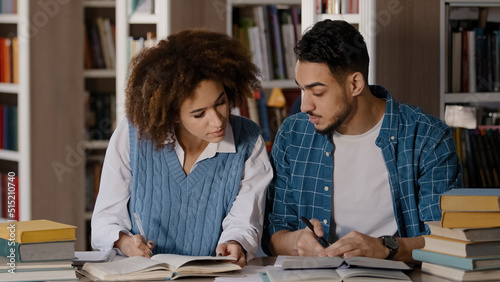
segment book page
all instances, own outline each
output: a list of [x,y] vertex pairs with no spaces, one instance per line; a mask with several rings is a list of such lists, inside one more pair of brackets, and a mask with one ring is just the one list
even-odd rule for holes
[[156,261],[162,262],[169,265],[169,267],[172,271],[176,271],[186,273],[213,273],[227,271],[237,270],[241,269],[241,267],[230,262],[237,260],[236,258],[227,256],[223,257],[201,256],[190,256],[171,254],[157,254],[150,258]]
[[289,256],[278,256],[278,257],[274,266],[290,269],[306,269],[329,268],[347,268],[351,266],[357,266],[371,268],[397,269],[402,270],[409,270],[412,268],[403,262],[375,258],[363,257],[351,257],[345,259],[341,257],[311,257]]
[[344,268],[342,269],[336,269],[337,274],[345,281],[353,281],[352,277],[353,278],[359,278],[359,281],[368,281],[373,280],[380,281],[383,279],[387,279],[391,281],[412,281],[409,277],[400,270],[373,269],[365,268]]
[[375,258],[363,257],[349,257],[351,258],[346,258],[345,261],[348,265],[348,266],[352,265],[357,266],[371,268],[397,269],[404,270],[408,270],[413,269],[410,267],[405,263],[401,261],[388,260]]
[[312,269],[288,270],[276,267],[272,269],[267,270],[267,274],[270,281],[275,282],[306,281],[327,281],[342,282],[341,278],[334,269]]
[[[289,256],[284,256],[284,258],[280,258],[283,256],[278,256],[277,262],[279,261],[281,265],[280,266],[284,268],[293,269],[298,269],[303,268],[301,269],[324,268],[336,268],[343,264],[344,259],[340,257],[311,257]],[[275,266],[279,266],[276,263]]]
[[120,274],[127,274],[141,271],[142,270],[146,270],[159,269],[168,270],[168,266],[164,263],[154,260],[142,257],[137,256],[117,261],[102,263],[85,263],[82,269],[98,277],[101,277],[105,274],[119,275]]

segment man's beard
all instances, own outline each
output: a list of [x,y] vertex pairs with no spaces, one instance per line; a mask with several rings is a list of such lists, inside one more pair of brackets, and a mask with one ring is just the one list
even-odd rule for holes
[[[334,122],[329,125],[324,129],[321,130],[317,129],[315,131],[322,135],[330,136],[342,125],[349,115],[351,113],[352,109],[352,104],[350,104],[346,97],[344,92],[342,96],[342,103],[340,111],[334,118]],[[312,113],[309,114],[314,116]]]

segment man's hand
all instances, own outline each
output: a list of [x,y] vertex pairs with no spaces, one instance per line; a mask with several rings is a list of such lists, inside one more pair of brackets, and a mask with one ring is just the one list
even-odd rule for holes
[[349,257],[358,256],[380,258],[384,259],[388,256],[389,250],[382,243],[382,239],[378,238],[374,238],[364,234],[354,231],[352,231],[343,237],[338,240],[333,244],[326,249],[325,252],[327,256],[338,256]]
[[119,238],[115,243],[115,247],[119,248],[121,252],[125,255],[129,257],[136,256],[142,256],[148,258],[153,255],[152,250],[154,247],[154,242],[149,241],[145,244],[145,240],[142,236],[138,234],[133,236],[130,236],[124,233],[120,233]]
[[[376,238],[354,231],[352,231],[327,248],[325,252],[327,256],[341,256],[346,257],[361,256],[385,259],[389,254],[389,249],[382,244],[382,238]],[[412,255],[412,250],[415,249],[423,248],[425,244],[424,240],[422,236],[406,238],[397,238],[399,245],[399,250],[393,259],[408,262],[414,262]]]
[[236,258],[237,260],[233,263],[237,264],[242,267],[246,265],[246,254],[243,248],[239,242],[232,240],[225,243],[223,243],[217,246],[216,250],[216,254],[222,256],[231,256]]
[[296,239],[294,247],[297,251],[298,255],[303,256],[326,256],[325,252],[325,248],[318,242],[318,238],[323,237],[324,235],[322,224],[316,219],[311,219],[310,221],[314,228],[314,231],[307,227],[301,230],[298,230],[297,239]]
[[318,237],[323,237],[324,235],[321,223],[316,219],[311,219],[310,221],[314,228],[314,232],[308,227],[296,231],[282,230],[278,231],[271,236],[270,241],[270,248],[273,255],[278,256],[276,255],[311,256],[325,256],[325,249],[317,240]]

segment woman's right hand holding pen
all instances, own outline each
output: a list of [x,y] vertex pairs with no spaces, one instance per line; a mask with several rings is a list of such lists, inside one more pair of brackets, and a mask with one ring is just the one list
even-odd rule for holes
[[152,251],[154,247],[154,242],[149,240],[147,243],[145,239],[142,235],[138,234],[131,236],[127,234],[121,232],[117,241],[116,241],[114,246],[120,249],[123,254],[129,257],[136,256],[142,256],[148,258],[153,255]]

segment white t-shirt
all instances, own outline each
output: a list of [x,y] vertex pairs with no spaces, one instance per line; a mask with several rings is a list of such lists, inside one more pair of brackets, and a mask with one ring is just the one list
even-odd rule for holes
[[397,228],[388,176],[388,172],[383,157],[381,149],[375,145],[375,141],[380,131],[382,124],[383,117],[374,128],[360,135],[343,135],[337,132],[333,133],[334,151],[333,191],[334,211],[334,216],[336,224],[336,233],[339,239],[351,231],[357,231],[373,237],[396,234]]

